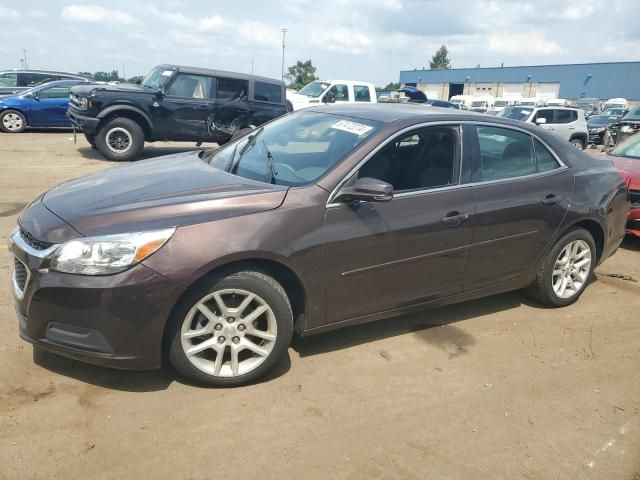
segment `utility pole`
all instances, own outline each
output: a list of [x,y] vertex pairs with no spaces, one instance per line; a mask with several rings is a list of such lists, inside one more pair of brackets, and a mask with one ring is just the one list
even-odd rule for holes
[[122,76],[125,81],[126,79],[125,70],[125,66],[123,63],[122,68]]
[[283,34],[282,41],[282,67],[281,71],[282,75],[282,81],[284,81],[285,61],[285,37],[287,32],[287,28],[284,28],[281,30]]
[[251,73],[253,76],[254,72],[254,60],[252,57],[251,64]]
[[27,50],[25,49],[23,49],[23,59],[24,69],[28,69],[27,57],[26,54]]

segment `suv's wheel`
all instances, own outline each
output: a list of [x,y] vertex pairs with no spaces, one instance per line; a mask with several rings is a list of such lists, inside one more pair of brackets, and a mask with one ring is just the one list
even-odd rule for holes
[[579,228],[571,231],[558,240],[548,253],[541,266],[535,281],[527,290],[528,294],[537,301],[551,307],[563,307],[576,301],[583,292],[595,266],[596,252],[594,240],[590,233],[583,229]]
[[585,141],[580,138],[572,138],[570,141],[570,142],[574,147],[578,149],[583,150],[585,149]]
[[254,271],[240,271],[207,279],[194,289],[175,311],[172,317],[169,357],[172,364],[184,376],[194,381],[211,386],[238,386],[254,381],[271,370],[286,352],[291,340],[293,328],[292,310],[287,296],[281,285],[268,275]]
[[9,133],[18,133],[22,132],[26,129],[27,125],[27,121],[25,116],[21,112],[14,110],[5,110],[0,116],[0,127],[4,132]]
[[132,160],[141,152],[144,146],[144,133],[140,125],[136,122],[128,118],[114,118],[101,127],[95,138],[96,147],[107,159],[119,161]]
[[243,136],[254,129],[250,128],[246,127],[248,128],[242,128],[235,131],[232,135],[230,141],[232,141]]

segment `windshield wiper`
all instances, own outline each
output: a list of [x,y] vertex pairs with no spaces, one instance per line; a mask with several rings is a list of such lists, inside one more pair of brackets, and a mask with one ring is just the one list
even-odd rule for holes
[[266,151],[267,155],[268,176],[267,178],[268,182],[275,185],[277,184],[276,179],[277,171],[276,173],[273,157],[265,142],[263,139],[262,143]]
[[265,127],[262,127],[253,134],[249,135],[247,143],[241,148],[239,152],[238,158],[234,163],[233,160],[235,157],[235,150],[238,144],[235,146],[228,172],[233,174],[237,173],[241,159],[246,152],[255,145],[257,137],[261,134]]

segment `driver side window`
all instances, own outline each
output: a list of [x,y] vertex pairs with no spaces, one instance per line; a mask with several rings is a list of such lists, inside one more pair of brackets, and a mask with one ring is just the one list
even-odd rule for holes
[[395,192],[432,189],[456,184],[458,180],[458,174],[460,161],[460,129],[456,126],[439,126],[418,129],[407,133],[395,139],[378,152],[364,165],[358,171],[358,178],[370,177],[385,181],[393,186]]

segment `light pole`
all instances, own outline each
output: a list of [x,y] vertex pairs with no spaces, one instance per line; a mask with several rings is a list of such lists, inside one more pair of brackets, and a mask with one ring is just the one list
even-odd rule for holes
[[282,77],[282,81],[284,81],[285,61],[285,37],[287,32],[287,28],[284,28],[281,30],[283,34],[282,41],[282,66],[281,71]]
[[27,57],[26,54],[27,50],[25,49],[23,49],[23,53],[24,69],[28,69]]

